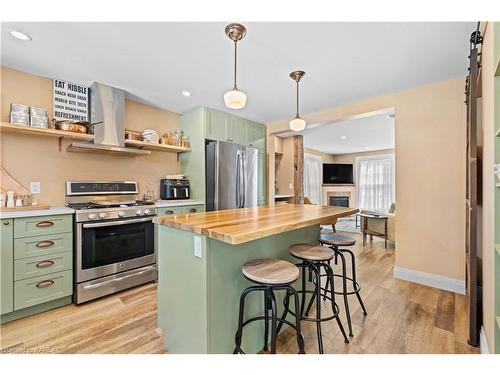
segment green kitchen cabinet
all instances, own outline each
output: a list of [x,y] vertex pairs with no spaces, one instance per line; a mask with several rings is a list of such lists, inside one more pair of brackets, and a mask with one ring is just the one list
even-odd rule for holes
[[261,150],[265,150],[266,142],[266,130],[264,125],[249,121],[248,120],[247,131],[248,137],[247,141],[249,146],[257,148]]
[[228,116],[226,113],[211,109],[206,109],[206,117],[205,132],[206,130],[205,138],[214,140],[227,141],[229,140],[229,121]]
[[239,117],[228,115],[229,117],[228,126],[229,124],[228,130],[228,134],[229,142],[243,145],[247,145],[247,127],[248,121]]
[[266,152],[263,150],[258,150],[258,186],[257,190],[258,194],[257,198],[257,202],[259,206],[267,205],[266,194]]
[[5,314],[13,311],[13,283],[14,277],[13,272],[13,251],[14,253],[13,244],[13,219],[3,219],[1,227],[1,255],[0,259],[1,279],[0,278],[1,286],[0,285],[1,300],[0,313]]

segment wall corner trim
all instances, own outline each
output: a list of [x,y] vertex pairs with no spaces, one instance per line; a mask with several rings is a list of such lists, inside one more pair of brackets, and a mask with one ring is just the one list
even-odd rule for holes
[[411,269],[394,266],[393,274],[395,278],[433,287],[444,290],[464,295],[465,293],[465,281],[451,278],[444,277],[439,275],[422,272]]
[[483,354],[490,354],[488,347],[488,345],[485,334],[484,327],[485,326],[481,326],[480,333],[480,353]]

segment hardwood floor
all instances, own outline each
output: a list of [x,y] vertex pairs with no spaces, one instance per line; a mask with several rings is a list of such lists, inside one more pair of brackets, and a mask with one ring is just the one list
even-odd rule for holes
[[[464,296],[396,279],[392,275],[394,260],[394,249],[385,250],[383,240],[377,239],[363,247],[360,236],[356,235],[357,243],[353,248],[356,254],[358,278],[362,286],[362,296],[369,314],[364,317],[355,296],[350,299],[354,336],[348,345],[344,343],[335,320],[322,324],[325,353],[479,353],[478,349],[467,345],[467,327]],[[72,305],[4,324],[0,326],[0,353],[166,353],[161,333],[156,322],[156,284],[149,284],[78,306]],[[297,353],[296,341],[290,329],[278,337],[278,353]],[[314,323],[302,323],[306,343],[306,353],[317,353],[316,330]],[[343,313],[343,304],[337,299]],[[345,316],[341,317],[346,328]]]

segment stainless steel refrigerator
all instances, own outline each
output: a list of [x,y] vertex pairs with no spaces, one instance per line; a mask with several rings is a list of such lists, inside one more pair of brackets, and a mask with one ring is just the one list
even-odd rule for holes
[[206,210],[210,211],[249,207],[257,206],[258,166],[258,150],[254,148],[220,141],[207,141],[206,146]]

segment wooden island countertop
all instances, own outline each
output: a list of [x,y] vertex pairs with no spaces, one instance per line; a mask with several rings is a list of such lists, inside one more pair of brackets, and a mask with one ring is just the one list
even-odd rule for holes
[[156,216],[153,221],[157,224],[191,232],[231,244],[236,245],[255,240],[272,235],[316,225],[328,223],[329,220],[351,215],[358,212],[356,208],[333,207],[313,205],[303,205],[287,204],[282,205],[235,209],[202,213],[171,216]]

